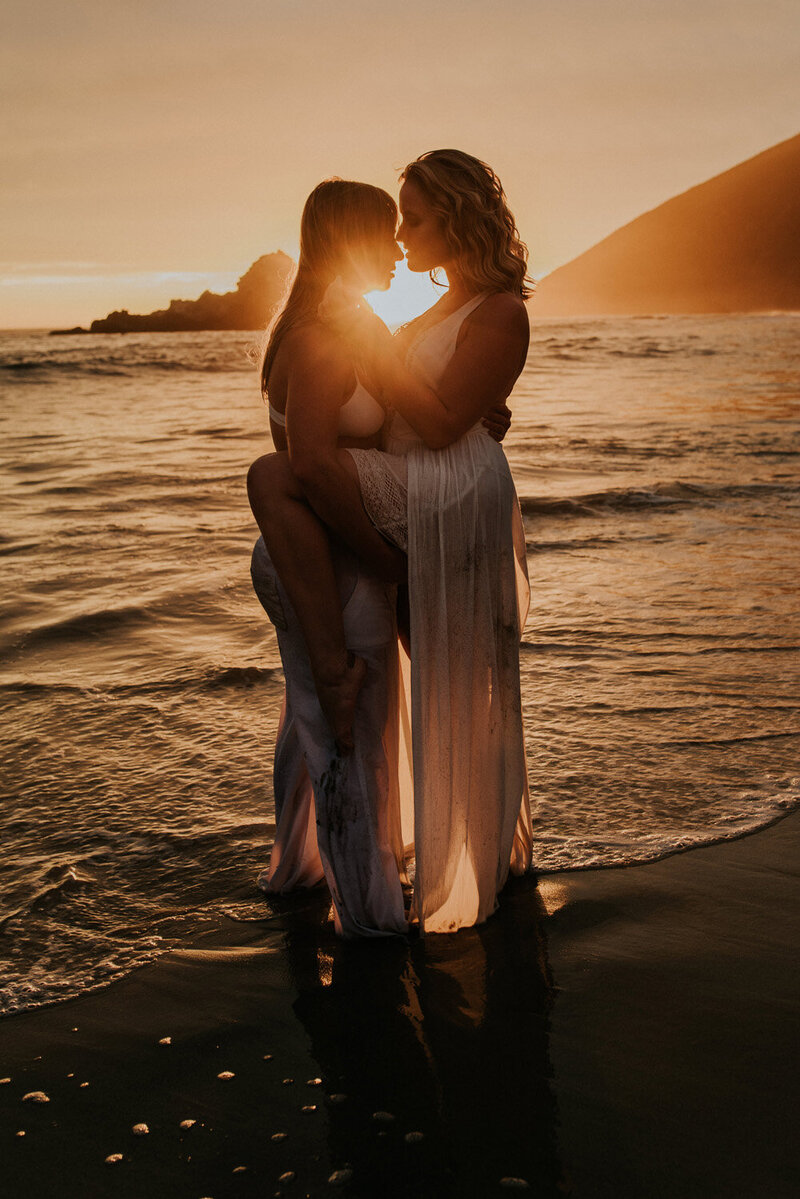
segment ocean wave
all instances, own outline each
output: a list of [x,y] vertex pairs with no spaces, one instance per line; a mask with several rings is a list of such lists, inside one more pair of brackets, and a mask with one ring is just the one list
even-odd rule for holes
[[759,734],[748,734],[736,737],[724,738],[671,738],[663,741],[661,745],[684,746],[700,746],[711,749],[720,748],[727,748],[733,745],[742,745],[760,742],[768,742],[776,740],[785,740],[800,737],[800,729]]
[[38,696],[46,698],[62,695],[102,697],[130,697],[186,694],[223,689],[250,689],[282,677],[282,671],[280,667],[270,668],[249,665],[245,666],[222,666],[208,669],[199,673],[187,673],[163,679],[137,683],[110,684],[101,686],[89,686],[67,683],[42,683],[26,680],[14,680],[0,683],[0,694]]
[[718,351],[709,347],[692,347],[683,345],[665,346],[654,343],[649,343],[645,345],[614,348],[610,347],[607,352],[610,356],[628,358],[661,358],[671,355],[677,355],[688,358],[695,357],[707,357],[716,356]]
[[125,628],[148,625],[154,622],[155,612],[145,605],[132,604],[101,609],[96,611],[78,614],[38,626],[26,632],[21,639],[24,646],[28,648],[89,639]]
[[202,676],[200,683],[205,689],[212,690],[223,688],[248,688],[270,680],[282,673],[278,668],[273,669],[251,666],[222,667],[208,672]]
[[46,912],[79,891],[89,888],[93,881],[92,876],[78,864],[56,863],[45,870],[39,875],[28,879],[24,888],[17,887],[0,899],[0,930],[4,930],[9,921],[21,918],[29,914]]
[[[547,541],[534,540],[526,541],[526,549],[528,553],[543,553],[555,551],[578,551],[603,548],[611,546],[619,546],[623,539],[619,537],[582,537],[572,539]],[[666,535],[656,534],[652,537],[636,537],[631,539],[638,541],[656,542],[667,539]]]
[[184,373],[199,374],[255,373],[254,363],[235,345],[223,356],[204,356],[202,351],[195,354],[188,352],[185,357],[172,356],[156,353],[151,345],[145,347],[129,346],[117,354],[92,354],[91,350],[82,353],[44,353],[30,356],[16,355],[0,356],[0,379],[4,376],[18,381],[61,382],[70,377],[83,378],[99,377],[128,378],[136,377],[143,373],[164,374]]
[[129,974],[136,969],[149,964],[173,947],[157,935],[143,938],[135,945],[117,945],[94,961],[71,964],[63,961],[51,961],[47,954],[22,971],[12,966],[4,971],[3,987],[0,993],[0,1016],[10,1015],[63,1002],[108,986]]
[[110,376],[120,377],[133,374],[132,370],[120,364],[86,363],[61,363],[37,359],[23,359],[14,361],[0,361],[0,378],[4,373],[15,376],[35,374],[42,378],[51,376],[55,379],[65,374]]
[[690,339],[667,343],[649,338],[635,338],[629,342],[620,344],[613,332],[604,338],[598,335],[571,337],[534,338],[533,347],[536,354],[562,361],[582,361],[592,357],[644,359],[661,359],[671,357],[709,357],[717,355],[719,351],[707,345],[701,346],[690,344]]
[[634,839],[622,836],[612,839],[598,839],[542,834],[534,827],[534,867],[538,875],[549,875],[572,871],[640,866],[693,850],[709,847],[757,833],[781,821],[800,807],[800,795],[777,798],[771,806],[756,813],[732,812],[711,828],[672,833],[638,834]]
[[520,505],[524,516],[590,516],[608,511],[642,511],[698,505],[713,505],[732,500],[787,496],[797,497],[799,489],[795,484],[765,483],[719,485],[670,481],[647,488],[617,488],[565,497],[553,497],[524,495],[520,496]]
[[6,557],[21,553],[38,548],[39,543],[35,541],[11,541],[11,539],[5,539],[6,544],[0,544],[0,557]]

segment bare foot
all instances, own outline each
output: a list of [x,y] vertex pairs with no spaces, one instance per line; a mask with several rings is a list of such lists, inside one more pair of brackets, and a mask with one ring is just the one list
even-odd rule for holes
[[337,744],[341,751],[350,752],[354,745],[352,729],[357,698],[366,679],[367,665],[363,659],[350,655],[350,660],[343,675],[335,682],[317,683],[317,690],[321,706],[330,726]]

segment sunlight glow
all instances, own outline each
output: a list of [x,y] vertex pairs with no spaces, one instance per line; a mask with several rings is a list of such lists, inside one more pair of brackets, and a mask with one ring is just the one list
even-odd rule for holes
[[404,260],[397,265],[395,278],[389,291],[375,291],[368,294],[366,298],[376,313],[392,329],[410,321],[430,307],[442,294],[444,289],[435,287],[427,274],[412,273]]

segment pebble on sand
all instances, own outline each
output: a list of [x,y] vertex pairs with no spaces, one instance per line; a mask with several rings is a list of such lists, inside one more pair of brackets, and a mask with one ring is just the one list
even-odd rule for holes
[[23,1102],[31,1102],[39,1104],[42,1104],[50,1102],[49,1096],[45,1093],[41,1091],[34,1091],[26,1093],[23,1097]]
[[420,1131],[410,1131],[404,1135],[404,1142],[411,1144],[418,1143],[424,1139],[424,1133]]
[[217,1075],[218,1079],[225,1080],[229,1080],[235,1077],[234,1072],[228,1071],[222,1071]]
[[184,1129],[188,1129],[194,1126],[197,1120],[193,1119],[185,1119],[180,1122],[180,1128]]
[[393,1114],[385,1111],[377,1111],[372,1114],[372,1119],[377,1122],[386,1124],[394,1122],[395,1118]]
[[264,1054],[262,1060],[266,1061],[270,1061],[274,1059],[272,1054]]
[[17,1137],[23,1137],[27,1134],[25,1130],[18,1130],[16,1134]]
[[171,1045],[172,1041],[171,1036],[165,1036],[160,1039],[158,1043],[166,1046]]
[[509,1189],[516,1189],[520,1190],[525,1189],[529,1190],[530,1187],[527,1181],[523,1179],[514,1177],[505,1177],[500,1180],[500,1186]]
[[134,1135],[141,1136],[148,1135],[150,1130],[146,1123],[138,1123],[132,1126],[132,1131]]
[[294,1171],[288,1171],[279,1176],[278,1182],[284,1184],[294,1181],[296,1175]]
[[348,1167],[346,1167],[335,1171],[329,1176],[328,1183],[333,1186],[342,1186],[347,1184],[353,1178],[353,1171]]
[[123,1153],[112,1153],[105,1158],[105,1164],[117,1164],[123,1160]]
[[246,1166],[238,1166],[233,1169],[232,1173],[236,1174],[246,1172],[247,1168]]
[[0,1079],[0,1085],[3,1085],[10,1084],[12,1080],[10,1077],[8,1077]]
[[321,1086],[322,1082],[322,1078],[317,1077],[307,1080],[307,1085],[312,1087],[316,1087]]
[[313,1104],[305,1105],[301,1108],[303,1113],[312,1113],[317,1111],[317,1105]]
[[288,1134],[284,1132],[277,1132],[272,1134],[270,1139],[274,1142],[278,1142],[282,1141],[286,1138]]
[[79,1084],[81,1089],[86,1088],[90,1085],[88,1081],[85,1081],[80,1084]]
[[282,1085],[291,1085],[294,1083],[294,1079],[290,1077],[282,1079]]

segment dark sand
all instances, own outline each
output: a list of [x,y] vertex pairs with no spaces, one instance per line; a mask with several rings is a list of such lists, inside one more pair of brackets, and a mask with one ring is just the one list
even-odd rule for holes
[[[337,943],[324,923],[327,906],[315,895],[289,904],[269,921],[225,925],[199,947],[169,956],[99,993],[0,1022],[0,1103],[0,1195],[23,1199],[104,1198],[225,1199],[229,1196],[489,1197],[515,1193],[679,1199],[775,1199],[800,1193],[797,1147],[798,1073],[795,1034],[800,993],[797,963],[800,812],[756,835],[638,867],[564,874],[510,886],[499,913],[480,929],[415,942]],[[31,1091],[45,1091],[49,1103],[22,1102]],[[339,1187],[327,1179],[344,1168],[353,1174]],[[500,1185],[501,1179],[525,1179],[530,1190]]]

